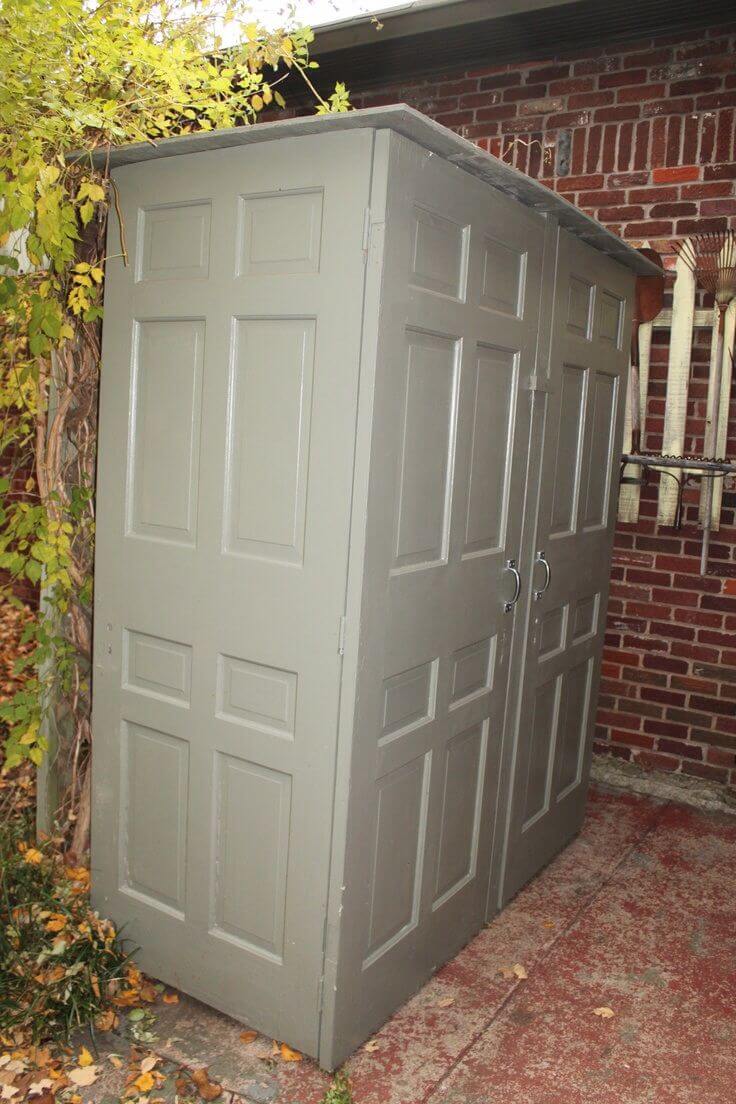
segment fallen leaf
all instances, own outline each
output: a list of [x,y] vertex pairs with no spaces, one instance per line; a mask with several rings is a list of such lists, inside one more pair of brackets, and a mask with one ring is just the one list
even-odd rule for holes
[[43,1078],[37,1082],[33,1082],[29,1085],[28,1090],[29,1096],[39,1096],[45,1093],[46,1090],[52,1087],[53,1081],[49,1078]]
[[86,1067],[81,1067],[75,1068],[68,1072],[67,1076],[72,1083],[79,1087],[86,1087],[94,1083],[98,1075],[96,1066],[91,1065]]
[[119,1055],[115,1054],[109,1054],[108,1059],[115,1068],[118,1069],[122,1068],[123,1064],[123,1060]]
[[[143,1093],[149,1092],[155,1086],[155,1080],[152,1073],[148,1072],[144,1072],[136,1078],[133,1083],[138,1090]],[[211,1099],[213,1098],[205,1097],[205,1099]]]
[[95,1019],[95,1025],[97,1029],[102,1032],[111,1031],[115,1026],[118,1018],[113,1009],[107,1009],[99,1014]]
[[502,967],[499,971],[505,979],[526,979],[528,974],[524,966],[518,963],[510,967]]
[[615,1014],[613,1010],[610,1007],[604,1006],[593,1009],[593,1014],[601,1018],[605,1019],[612,1018]]
[[141,1063],[141,1073],[148,1073],[155,1068],[159,1060],[158,1055],[152,1054],[143,1059]]
[[303,1060],[303,1055],[298,1051],[291,1048],[285,1043],[282,1042],[280,1046],[280,1054],[283,1061],[288,1062],[299,1062]]
[[91,1054],[87,1048],[83,1046],[79,1052],[78,1061],[78,1065],[81,1067],[87,1067],[93,1065],[94,1060]]
[[43,856],[41,852],[34,848],[28,848],[23,857],[23,861],[28,864],[37,865],[42,862]]
[[29,1095],[29,1100],[33,1100],[33,1104],[55,1104],[55,1098],[52,1092],[45,1090],[39,1095]]
[[556,922],[553,920],[545,920],[542,925],[546,928],[553,928],[556,926]]
[[10,1084],[4,1084],[0,1093],[0,1099],[9,1100],[18,1095],[19,1089]]
[[364,1051],[369,1052],[373,1052],[377,1051],[380,1047],[380,1042],[376,1039],[371,1039],[363,1047]]
[[243,1043],[248,1044],[253,1042],[258,1036],[258,1032],[254,1030],[245,1030],[240,1033],[240,1039]]
[[164,1004],[173,1005],[179,1003],[179,998],[178,993],[165,993],[162,999]]
[[11,1061],[11,1054],[5,1053],[0,1058],[0,1068],[1,1068]]
[[201,1098],[206,1101],[212,1101],[216,1099],[221,1095],[222,1089],[222,1085],[209,1081],[207,1068],[202,1068],[191,1072],[191,1077]]
[[455,1002],[455,997],[445,997],[437,1002],[436,1007],[441,1008],[446,1008],[452,1006]]

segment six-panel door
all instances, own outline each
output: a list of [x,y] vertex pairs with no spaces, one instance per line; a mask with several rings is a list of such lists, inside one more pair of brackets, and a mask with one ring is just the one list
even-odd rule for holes
[[111,227],[107,284],[101,407],[95,618],[93,883],[95,906],[114,918],[141,949],[138,960],[155,975],[308,1052],[316,1053],[340,670],[338,635],[344,602],[364,273],[363,224],[370,179],[371,132],[363,130],[173,158],[123,169],[116,174],[130,257],[123,266],[116,227]]
[[528,582],[528,623],[519,644],[519,702],[508,718],[514,758],[509,825],[500,903],[504,903],[579,830],[584,812],[608,589],[628,353],[629,310],[632,276],[627,270],[563,232],[559,232],[549,364],[539,366],[535,433],[543,432],[538,465],[528,498],[529,534],[523,569]]
[[[507,562],[519,559],[531,404],[522,384],[534,369],[539,318],[544,220],[428,152],[392,135],[375,386],[360,648],[340,941],[341,947],[330,1063],[340,1060],[476,932],[483,922],[495,812],[495,787],[505,706],[515,585]],[[378,141],[377,160],[386,147]]]

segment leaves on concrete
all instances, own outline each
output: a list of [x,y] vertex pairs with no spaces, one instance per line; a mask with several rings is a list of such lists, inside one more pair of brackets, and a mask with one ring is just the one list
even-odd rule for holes
[[509,967],[507,966],[500,968],[500,972],[503,977],[507,979],[513,979],[524,980],[528,978],[528,974],[526,969],[521,963],[517,963]]
[[604,1006],[593,1009],[593,1014],[603,1019],[608,1019],[612,1018],[615,1014],[613,1010],[610,1007]]

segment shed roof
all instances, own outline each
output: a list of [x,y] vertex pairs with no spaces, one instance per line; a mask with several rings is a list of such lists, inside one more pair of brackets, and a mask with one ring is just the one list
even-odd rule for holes
[[213,131],[202,131],[153,143],[138,143],[106,150],[100,149],[91,154],[94,163],[100,167],[108,161],[112,169],[166,157],[180,156],[317,133],[368,128],[393,130],[454,164],[529,207],[555,217],[561,226],[600,251],[609,255],[636,273],[650,275],[660,271],[631,246],[591,217],[539,182],[481,149],[466,139],[412,108],[400,104],[329,115],[301,117]]

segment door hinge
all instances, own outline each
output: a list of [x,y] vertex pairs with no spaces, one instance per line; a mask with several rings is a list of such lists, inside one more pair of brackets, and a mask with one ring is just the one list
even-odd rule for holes
[[526,389],[533,394],[540,393],[549,393],[553,390],[550,381],[546,378],[535,374],[530,375],[526,384]]
[[370,245],[371,227],[371,211],[369,207],[366,207],[364,213],[362,248],[364,254],[364,258],[367,259],[367,257]]
[[339,622],[338,637],[338,654],[343,657],[345,648],[346,620],[346,617],[342,615]]

